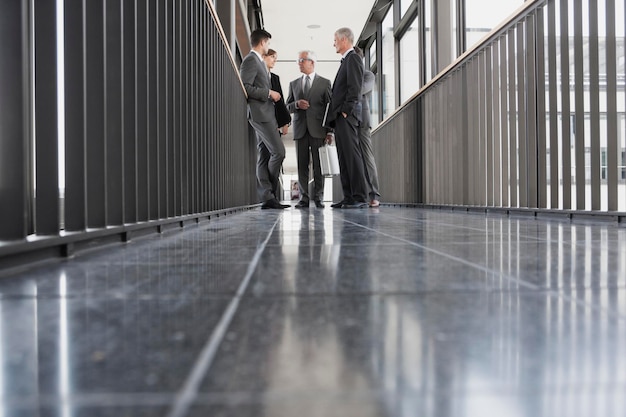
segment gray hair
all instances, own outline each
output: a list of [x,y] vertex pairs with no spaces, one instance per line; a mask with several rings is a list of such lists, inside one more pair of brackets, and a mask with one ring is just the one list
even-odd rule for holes
[[317,60],[317,58],[316,53],[310,50],[303,50],[299,52],[299,56],[301,54],[306,54],[307,58],[311,59],[314,62],[318,61]]
[[350,44],[354,44],[354,35],[351,29],[346,27],[345,27],[338,29],[335,33],[338,37],[339,38],[343,38],[347,39],[350,43]]

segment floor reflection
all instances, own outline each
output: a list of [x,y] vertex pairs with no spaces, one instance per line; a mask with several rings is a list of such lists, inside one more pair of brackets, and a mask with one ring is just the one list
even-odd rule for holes
[[[325,416],[437,417],[496,416],[622,416],[626,411],[626,361],[621,354],[626,343],[626,229],[608,224],[582,224],[400,208],[384,207],[377,210],[287,210],[283,212],[254,210],[212,220],[202,225],[28,270],[0,279],[0,416],[44,415],[55,416],[172,416],[172,404],[183,395],[191,396],[189,404],[178,416]],[[233,297],[239,297],[236,311],[211,362],[203,366],[200,387],[191,393],[182,390]],[[250,282],[241,298],[235,293],[249,272]]]

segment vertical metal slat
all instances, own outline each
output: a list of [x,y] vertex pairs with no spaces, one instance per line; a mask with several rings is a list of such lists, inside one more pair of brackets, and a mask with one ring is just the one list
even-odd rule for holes
[[[601,134],[600,123],[600,75],[598,25],[598,8],[597,0],[589,0],[589,73],[589,79],[590,123],[592,174],[591,184],[594,184],[594,178],[598,187],[592,187],[592,207],[600,208],[601,204],[600,190],[601,188],[600,169],[601,151],[600,153],[601,142],[600,138]],[[607,163],[610,154],[607,152]],[[596,169],[595,174],[594,172],[594,164]],[[609,168],[612,164],[608,163]]]
[[[618,134],[617,107],[617,74],[616,41],[615,0],[606,0],[606,69],[607,85],[606,89],[607,101],[607,161],[608,167],[607,194],[608,200],[607,211],[615,211],[619,209],[619,198],[618,191],[619,173],[618,166],[623,165],[624,161],[622,154],[623,150],[620,151],[620,146]],[[594,153],[598,151],[598,145],[592,142],[592,161],[595,156]],[[595,193],[593,196],[592,203],[596,209],[600,209],[599,194],[596,208]],[[599,177],[599,166],[594,166],[592,162],[592,173],[594,169]],[[597,189],[601,188],[598,184]]]
[[65,79],[73,82],[65,82],[65,181],[64,204],[64,228],[68,231],[77,231],[86,229],[86,175],[85,144],[85,84],[84,61],[85,57],[83,9],[84,5],[83,0],[64,0],[64,57]]
[[554,1],[550,1],[547,6],[548,12],[548,66],[549,110],[550,120],[549,135],[550,139],[549,143],[550,153],[550,208],[555,209],[559,208],[559,152],[558,129],[558,106],[557,57],[556,24],[556,6]]
[[120,0],[106,0],[104,36],[105,42],[105,139],[106,158],[105,163],[106,187],[106,209],[107,225],[123,225],[123,209],[124,171],[120,168],[123,164],[122,119],[123,102],[122,97],[122,24],[121,15],[122,5]]
[[59,230],[59,198],[58,153],[57,56],[56,36],[57,32],[56,15],[56,2],[52,0],[43,0],[34,3],[35,61],[35,138],[36,193],[35,208],[35,233],[42,235],[58,234]]
[[570,76],[569,57],[570,53],[569,46],[568,13],[568,4],[569,0],[560,0],[560,26],[561,30],[560,37],[561,75],[560,86],[561,84],[561,99],[562,107],[561,111],[562,135],[561,140],[562,180],[563,188],[562,190],[563,198],[562,209],[571,209],[571,147],[570,110]]
[[107,185],[105,159],[106,152],[105,143],[105,82],[104,41],[104,0],[91,0],[85,2],[85,66],[86,72],[85,111],[86,115],[85,126],[86,133],[85,144],[87,161],[86,166],[86,184],[87,226],[91,228],[101,228],[107,226],[106,211],[106,193]]
[[0,109],[0,181],[0,240],[11,240],[24,238],[28,232],[30,219],[29,196],[30,183],[29,172],[29,145],[31,141],[30,120],[30,70],[29,9],[27,0],[5,0],[0,3],[0,72]]
[[527,58],[526,51],[528,47],[525,41],[527,29],[525,22],[523,21],[518,23],[516,27],[517,33],[517,49],[516,54],[517,76],[517,112],[518,116],[517,120],[518,134],[518,175],[519,203],[520,207],[529,207],[528,173],[528,158],[529,136],[527,130],[527,86],[527,78],[531,75],[526,73],[527,68],[525,63]]
[[536,20],[536,28],[534,32],[536,35],[535,41],[536,55],[536,79],[537,93],[536,124],[537,146],[536,152],[537,158],[537,201],[536,203],[538,208],[547,208],[547,188],[546,135],[546,85],[545,50],[544,7],[537,10],[535,14]]
[[[575,119],[573,136],[574,140],[575,158],[576,209],[581,210],[585,209],[585,191],[586,186],[585,175],[585,111],[584,107],[585,101],[583,62],[584,62],[583,47],[582,1],[583,0],[576,0],[573,2],[574,14],[574,107],[574,115]],[[594,93],[590,92],[593,98]]]

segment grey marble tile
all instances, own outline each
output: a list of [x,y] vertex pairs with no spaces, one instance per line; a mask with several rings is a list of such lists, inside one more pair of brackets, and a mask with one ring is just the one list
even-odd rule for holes
[[615,387],[623,387],[626,382],[626,362],[620,353],[626,341],[626,321],[617,319],[613,314],[591,313],[585,308],[546,293],[528,294],[477,294],[433,293],[424,296],[298,297],[267,299],[248,298],[240,305],[240,309],[201,388],[201,393],[238,392],[274,395],[314,393],[317,399],[338,391],[343,393],[384,392],[401,401],[409,401],[413,393],[424,395],[431,401],[457,394],[470,396],[483,394],[524,397],[530,393],[544,396],[543,392],[582,390],[615,399]]
[[69,260],[51,262],[0,278],[0,414],[15,416],[166,416],[233,296],[243,282],[249,283],[246,291],[207,371],[187,416],[367,416],[500,417],[621,416],[626,414],[626,364],[621,355],[626,337],[626,229],[605,224],[584,224],[444,211],[382,207],[376,210],[251,210],[81,254]]
[[109,406],[97,406],[65,404],[60,404],[56,406],[48,406],[42,407],[38,406],[26,407],[8,407],[6,415],[13,417],[31,417],[35,416],[40,417],[161,417],[167,415],[168,408],[165,406],[156,406],[152,407],[146,406],[116,406],[114,403]]
[[136,263],[131,261],[106,263],[66,262],[49,265],[45,268],[17,276],[3,278],[0,282],[0,299],[21,296],[58,296],[62,294],[68,296],[85,296],[105,298],[143,297],[156,296],[181,297],[200,297],[212,294],[234,294],[246,273],[248,265],[244,263],[215,262],[211,263],[182,262],[177,259],[160,258],[155,263],[143,262]]
[[81,297],[77,298],[0,300],[0,371],[2,375],[4,398],[38,395],[54,395],[60,392],[76,395],[84,394],[172,392],[179,389],[193,366],[199,353],[212,333],[230,298],[175,299],[153,300],[136,299],[114,300]]

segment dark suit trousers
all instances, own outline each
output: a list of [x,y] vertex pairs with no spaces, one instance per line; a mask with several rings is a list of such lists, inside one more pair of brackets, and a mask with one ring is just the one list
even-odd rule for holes
[[[324,143],[324,138],[313,138],[307,130],[306,134],[301,138],[295,140],[296,144],[296,148],[299,186],[301,195],[301,201],[307,202],[311,200],[318,201],[323,201],[324,179],[321,172],[321,167],[319,155],[319,149]],[[309,178],[309,161],[312,160],[314,185],[313,195],[309,196],[309,190],[308,186]]]
[[338,113],[335,128],[335,140],[337,148],[340,168],[340,177],[345,201],[350,202],[367,202],[367,189],[362,155],[359,142],[359,136],[358,127],[356,123],[351,122],[352,118],[347,119]]

